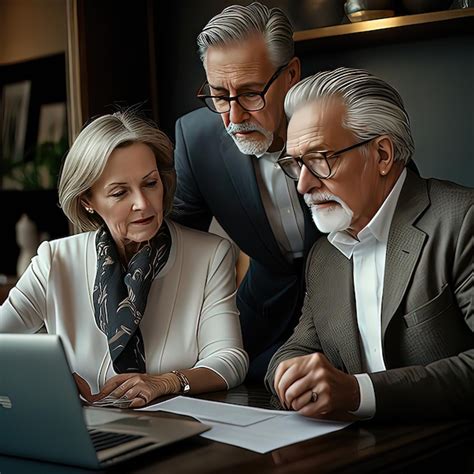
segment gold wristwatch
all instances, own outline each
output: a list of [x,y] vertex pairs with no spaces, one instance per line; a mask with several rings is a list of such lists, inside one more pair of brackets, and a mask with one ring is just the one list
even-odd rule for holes
[[190,390],[190,384],[188,379],[185,374],[181,372],[176,370],[173,370],[170,372],[177,376],[180,382],[181,388],[181,393],[183,394],[187,394]]

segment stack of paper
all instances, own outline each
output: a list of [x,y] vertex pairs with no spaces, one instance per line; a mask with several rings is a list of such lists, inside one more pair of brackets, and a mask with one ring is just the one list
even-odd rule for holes
[[344,422],[317,420],[305,417],[293,412],[270,410],[178,396],[178,397],[141,409],[147,411],[162,411],[191,416],[211,426],[212,429],[200,435],[205,438],[245,448],[263,454],[278,448],[339,430],[351,424]]

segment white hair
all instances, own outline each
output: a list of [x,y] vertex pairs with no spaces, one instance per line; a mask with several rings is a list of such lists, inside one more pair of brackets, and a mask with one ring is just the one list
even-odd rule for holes
[[288,63],[294,56],[293,28],[288,18],[280,8],[269,8],[257,2],[255,2],[247,6],[237,5],[229,6],[209,21],[198,36],[197,41],[200,57],[204,65],[207,51],[209,47],[226,45],[233,42],[245,40],[256,34],[262,34],[267,46],[270,60],[276,68]]
[[407,163],[411,158],[414,152],[414,142],[411,131],[409,118],[400,95],[393,87],[381,79],[363,70],[342,67],[334,70],[321,72],[302,80],[290,89],[285,100],[285,111],[289,119],[301,107],[311,102],[336,98],[342,101],[347,110],[342,125],[353,132],[356,137],[362,141],[381,135],[390,135],[394,146],[394,159]]

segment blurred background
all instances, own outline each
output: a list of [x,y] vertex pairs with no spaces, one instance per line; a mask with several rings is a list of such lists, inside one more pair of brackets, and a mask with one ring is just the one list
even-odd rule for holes
[[[162,129],[173,138],[176,118],[201,106],[195,96],[205,77],[197,52],[196,37],[208,20],[228,5],[252,3],[232,0],[136,0],[132,1],[92,0],[0,0],[0,154],[0,196],[5,244],[0,259],[0,274],[14,275],[19,251],[15,237],[15,224],[25,212],[42,232],[53,238],[70,233],[67,222],[57,204],[56,182],[61,160],[69,144],[86,121],[98,115],[114,111],[117,107],[141,103],[148,116],[156,120]],[[446,179],[474,187],[474,155],[472,141],[474,134],[474,10],[470,1],[382,0],[349,1],[331,0],[262,0],[268,7],[279,7],[287,12],[295,27],[296,53],[301,58],[304,76],[341,65],[363,68],[382,77],[398,89],[404,99],[411,118],[416,147],[415,160],[423,176]]]

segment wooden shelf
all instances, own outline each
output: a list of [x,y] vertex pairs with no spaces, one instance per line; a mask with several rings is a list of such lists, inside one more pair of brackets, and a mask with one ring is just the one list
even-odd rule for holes
[[400,42],[433,38],[458,34],[474,34],[474,8],[467,8],[404,16],[401,16],[312,29],[294,32],[297,53],[318,49],[329,50]]

